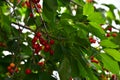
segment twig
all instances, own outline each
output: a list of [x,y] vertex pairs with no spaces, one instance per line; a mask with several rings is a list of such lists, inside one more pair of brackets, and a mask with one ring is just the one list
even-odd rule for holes
[[17,23],[13,22],[10,24],[14,24],[24,28],[30,30],[30,31],[35,32],[35,31],[31,29],[27,26],[24,26],[24,25]]
[[[48,32],[47,27],[45,23],[41,14],[39,12],[40,20],[45,28],[46,32]],[[35,7],[37,11],[39,11],[36,4],[34,4]]]

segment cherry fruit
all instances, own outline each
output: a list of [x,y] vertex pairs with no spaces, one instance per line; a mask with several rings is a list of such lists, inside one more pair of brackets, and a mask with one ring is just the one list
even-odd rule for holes
[[112,36],[115,37],[117,36],[117,33],[112,33]]
[[27,74],[31,74],[31,68],[30,70],[29,68],[25,70],[26,75]]
[[54,44],[54,40],[50,40],[50,43],[51,45]]
[[49,52],[51,56],[52,55],[54,54],[54,50],[50,50]]
[[106,37],[110,37],[111,35],[112,34],[108,33],[107,32]]

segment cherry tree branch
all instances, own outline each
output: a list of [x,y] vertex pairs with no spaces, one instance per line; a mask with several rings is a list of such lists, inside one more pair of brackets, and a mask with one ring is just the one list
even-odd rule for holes
[[31,30],[29,31],[36,32],[28,27],[29,26],[23,25],[19,23],[12,22],[11,24],[14,24],[26,29]]

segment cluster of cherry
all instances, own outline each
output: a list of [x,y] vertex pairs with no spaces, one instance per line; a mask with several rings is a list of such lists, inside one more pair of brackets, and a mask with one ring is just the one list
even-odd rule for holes
[[112,27],[108,27],[107,30],[111,32],[107,32],[106,37],[111,37],[109,36],[116,37],[117,35],[117,33],[116,32],[112,32]]
[[51,49],[51,45],[55,44],[54,43],[54,40],[50,39],[52,40],[48,41],[43,38],[41,33],[39,32],[37,32],[32,40],[32,48],[34,49],[34,53],[37,54],[39,54],[40,51],[43,50],[46,52],[49,52],[51,56],[52,55],[54,54],[54,50]]
[[90,43],[96,43],[96,39],[94,39],[91,35],[89,38]]
[[[23,8],[24,7],[31,8],[33,10],[31,11],[36,10],[37,13],[40,13],[41,11],[41,6],[39,2],[41,1],[39,0],[32,0],[30,4],[30,1],[26,1],[22,3]],[[33,13],[32,11],[29,15],[31,18],[35,15]]]
[[19,71],[15,64],[13,63],[9,63],[11,64],[7,67],[8,73],[9,71],[9,76],[13,74],[14,72],[18,72]]

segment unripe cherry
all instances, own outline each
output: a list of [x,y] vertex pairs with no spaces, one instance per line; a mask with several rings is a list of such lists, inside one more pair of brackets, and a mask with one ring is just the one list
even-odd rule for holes
[[13,68],[15,67],[15,64],[14,63],[10,63],[10,67]]

